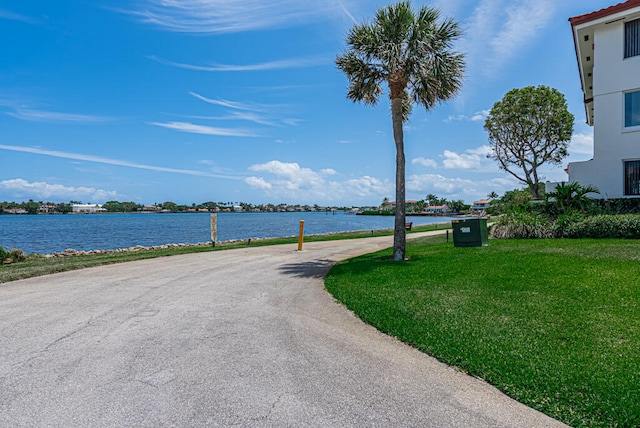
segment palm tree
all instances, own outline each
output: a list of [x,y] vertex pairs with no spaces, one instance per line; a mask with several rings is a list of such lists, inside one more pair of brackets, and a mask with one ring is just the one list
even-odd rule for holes
[[347,48],[336,60],[337,67],[346,74],[349,80],[348,98],[355,102],[361,101],[374,106],[383,92],[382,84],[387,83],[390,94],[393,131],[396,148],[396,201],[393,260],[404,260],[406,247],[405,214],[405,165],[403,123],[407,121],[414,103],[419,103],[427,110],[455,95],[461,87],[464,68],[464,56],[452,51],[452,42],[462,35],[458,24],[449,18],[439,23],[440,11],[423,5],[416,13],[412,10],[410,1],[404,1],[379,9],[372,23],[356,25],[351,29],[347,37]]
[[566,211],[577,210],[585,210],[594,201],[586,195],[591,193],[596,194],[600,193],[596,187],[589,185],[583,186],[577,182],[568,183],[562,182],[557,184],[554,190],[546,195],[548,200],[552,201],[558,210],[562,213]]

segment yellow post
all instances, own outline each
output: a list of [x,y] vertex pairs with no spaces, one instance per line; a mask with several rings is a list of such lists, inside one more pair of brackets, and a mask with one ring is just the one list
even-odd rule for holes
[[300,226],[298,242],[298,251],[302,251],[303,244],[304,230],[304,220],[300,220]]
[[215,243],[217,240],[217,214],[213,213],[211,214],[210,215],[210,224],[211,238],[212,246],[215,247]]

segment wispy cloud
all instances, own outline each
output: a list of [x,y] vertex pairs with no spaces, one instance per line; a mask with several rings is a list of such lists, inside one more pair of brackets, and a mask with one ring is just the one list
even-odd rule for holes
[[354,24],[358,22],[356,20],[351,13],[347,8],[342,0],[336,0],[337,2],[340,6],[344,13]]
[[198,71],[213,72],[221,72],[264,71],[284,69],[288,69],[305,68],[321,66],[333,63],[333,58],[329,57],[317,57],[288,59],[252,64],[239,65],[223,64],[196,65],[176,62],[161,58],[151,54],[148,58],[161,64],[170,66],[180,68]]
[[91,162],[103,164],[161,172],[174,173],[188,175],[230,179],[242,179],[238,177],[213,174],[202,171],[189,170],[147,165],[121,160],[90,155],[56,151],[40,149],[41,148],[7,145],[0,145],[0,150],[4,150],[28,153],[66,159]]
[[45,182],[30,182],[21,178],[0,181],[0,190],[10,194],[17,198],[26,197],[45,200],[49,199],[66,200],[86,200],[100,202],[117,199],[120,195],[115,191],[106,190],[89,187],[82,187],[66,186],[59,184],[53,184]]
[[346,0],[315,0],[311,2],[295,0],[141,0],[138,7],[124,12],[135,16],[144,23],[156,26],[169,31],[192,33],[228,33],[297,26],[322,20],[346,16],[355,21],[346,5]]
[[195,124],[187,122],[169,122],[165,123],[159,122],[148,122],[148,124],[175,130],[183,132],[215,136],[238,137],[255,137],[259,135],[247,130],[228,128],[221,128]]
[[276,120],[256,113],[264,113],[273,114],[287,106],[270,105],[232,101],[221,99],[211,99],[194,92],[189,92],[190,95],[207,103],[212,105],[224,107],[233,110],[228,115],[215,117],[205,116],[193,117],[195,118],[213,120],[239,120],[248,121],[267,126],[280,126],[284,125],[295,126],[300,121],[297,119],[288,118]]
[[34,18],[16,13],[0,7],[0,19],[14,20],[30,24],[37,24],[38,20]]
[[88,122],[86,123],[95,122],[105,122],[115,120],[109,117],[67,113],[55,112],[41,110],[17,108],[12,112],[7,112],[6,114],[21,120],[29,121],[50,122]]
[[470,72],[474,69],[488,77],[494,77],[499,74],[503,67],[517,56],[522,55],[528,45],[551,21],[558,6],[554,0],[481,0],[476,8],[470,20],[464,24],[466,37],[461,41],[461,50],[466,53]]
[[189,94],[207,103],[220,106],[238,110],[244,110],[258,112],[265,112],[273,107],[266,105],[262,104],[250,103],[246,103],[221,99],[212,99],[201,95],[194,92],[189,92]]

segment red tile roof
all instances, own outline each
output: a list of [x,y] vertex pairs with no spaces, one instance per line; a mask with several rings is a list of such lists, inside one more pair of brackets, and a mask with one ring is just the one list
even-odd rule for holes
[[640,6],[640,0],[628,0],[628,1],[611,6],[597,11],[569,18],[569,21],[573,27],[580,24],[588,22],[620,12],[625,11],[632,8]]

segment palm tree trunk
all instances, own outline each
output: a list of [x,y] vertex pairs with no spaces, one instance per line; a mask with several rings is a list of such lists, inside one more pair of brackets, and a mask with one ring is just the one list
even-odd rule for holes
[[405,160],[403,134],[402,97],[397,97],[392,99],[392,113],[393,131],[396,148],[396,202],[394,232],[393,261],[402,261],[405,259],[406,245],[406,231],[405,226],[406,222],[405,189]]

